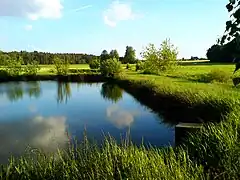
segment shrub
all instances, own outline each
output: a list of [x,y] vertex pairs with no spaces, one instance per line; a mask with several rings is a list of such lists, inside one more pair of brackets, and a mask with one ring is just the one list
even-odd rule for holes
[[120,74],[121,72],[121,62],[114,58],[113,59],[109,59],[102,61],[100,67],[100,71],[103,76],[112,77],[113,77]]
[[57,57],[54,57],[53,64],[54,62],[54,67],[58,75],[67,75],[69,68],[69,61],[67,60],[63,60]]
[[229,73],[225,71],[219,69],[215,69],[213,70],[212,70],[207,74],[206,75],[201,77],[201,80],[205,82],[219,82],[221,83],[228,82],[230,79],[231,78]]
[[144,68],[144,63],[140,61],[136,63],[136,71],[141,70],[145,69]]
[[145,60],[144,67],[144,72],[146,72],[152,74],[158,74],[162,72],[172,70],[177,64],[177,55],[178,53],[176,48],[170,42],[168,39],[163,41],[160,48],[158,49],[153,45],[155,44],[149,44],[144,50],[141,54],[144,60]]
[[100,60],[97,58],[94,59],[89,62],[89,67],[92,69],[99,69],[100,67]]
[[7,77],[8,75],[8,73],[4,70],[0,70],[0,77]]
[[22,65],[23,61],[22,57],[9,57],[5,59],[4,65],[5,65],[3,69],[7,74],[8,75],[13,76],[17,76],[21,74],[23,70]]
[[33,62],[27,64],[24,68],[24,73],[27,75],[36,75],[38,71],[39,69],[40,71],[39,63],[37,61],[33,61]]

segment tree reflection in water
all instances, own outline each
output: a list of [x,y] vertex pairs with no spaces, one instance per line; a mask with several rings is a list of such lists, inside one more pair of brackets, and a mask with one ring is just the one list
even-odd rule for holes
[[57,103],[65,103],[65,105],[70,98],[71,98],[71,87],[69,82],[58,82],[57,85]]
[[23,83],[21,82],[7,83],[2,86],[0,90],[0,94],[2,95],[6,94],[6,98],[7,97],[9,101],[14,102],[19,100],[23,98],[24,95],[28,95],[29,97],[33,97],[37,98],[40,96],[41,92],[40,83],[36,81],[31,82]]
[[103,98],[111,101],[115,103],[116,103],[120,100],[122,99],[123,94],[123,90],[116,85],[117,84],[107,83],[103,83],[102,85],[101,92],[100,92]]

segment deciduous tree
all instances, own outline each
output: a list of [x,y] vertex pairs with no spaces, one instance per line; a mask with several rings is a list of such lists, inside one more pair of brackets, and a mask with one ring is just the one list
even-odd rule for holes
[[119,55],[116,49],[115,50],[111,50],[110,53],[110,58],[117,58],[115,59],[119,60]]
[[123,59],[123,63],[128,63],[132,64],[136,62],[136,54],[135,49],[131,46],[126,46],[126,51]]
[[110,58],[110,56],[107,51],[108,50],[103,50],[100,56],[100,60],[101,62],[106,60]]
[[177,56],[178,52],[176,46],[175,48],[173,44],[171,44],[170,39],[167,39],[163,41],[160,47],[161,48],[156,48],[154,44],[150,44],[146,47],[144,49],[142,53],[141,54],[144,60],[145,60],[144,65],[144,72],[148,74],[158,74],[167,70],[171,70],[176,64]]
[[111,59],[108,59],[102,62],[100,66],[100,71],[102,75],[108,77],[112,77],[116,76],[120,74],[122,69],[121,68],[121,62],[115,58]]

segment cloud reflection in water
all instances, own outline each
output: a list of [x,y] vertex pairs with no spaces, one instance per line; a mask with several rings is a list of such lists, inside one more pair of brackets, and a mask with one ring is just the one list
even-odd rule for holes
[[122,129],[126,127],[130,127],[131,125],[134,121],[134,116],[136,116],[140,113],[132,111],[132,112],[119,108],[121,107],[114,105],[109,107],[106,110],[106,114],[108,119],[113,125],[119,129]]
[[37,116],[32,119],[23,121],[11,122],[1,122],[0,125],[0,163],[6,163],[10,155],[18,156],[24,153],[28,145],[32,148],[36,148],[40,149],[44,152],[49,153],[56,152],[58,148],[62,148],[66,147],[68,138],[66,134],[66,117],[48,117],[46,118],[41,116]]

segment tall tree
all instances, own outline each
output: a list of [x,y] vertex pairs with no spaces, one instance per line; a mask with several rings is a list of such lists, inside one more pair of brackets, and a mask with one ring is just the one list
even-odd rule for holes
[[112,57],[112,59],[115,58],[118,60],[119,60],[119,55],[116,49],[115,50],[111,50],[109,55],[111,59]]
[[[226,6],[227,9],[230,14],[231,19],[230,20],[226,22],[226,29],[224,33],[224,34],[219,42],[222,44],[223,44],[227,41],[225,40],[229,41],[235,39],[238,41],[238,46],[240,43],[240,33],[239,35],[240,29],[239,25],[240,23],[240,8],[239,3],[240,5],[240,0],[229,0],[229,2]],[[235,4],[235,8],[234,6]]]
[[218,40],[218,43],[222,44],[220,45],[234,44],[234,48],[229,49],[229,53],[234,57],[240,57],[240,26],[239,28],[240,22],[240,0],[229,0],[229,2],[226,6],[226,8],[230,14],[230,18],[232,18],[226,22],[226,28],[224,34],[221,39]]
[[103,61],[109,59],[110,57],[107,51],[108,50],[103,50],[100,56],[100,61]]
[[[239,28],[240,22],[240,0],[229,0],[229,2],[226,6],[227,9],[230,14],[230,18],[232,18],[226,22],[226,29],[223,36],[222,37],[219,41],[219,42],[222,46],[227,40],[228,42],[231,41],[231,44],[234,44],[234,48],[230,49],[229,48],[229,53],[235,58],[234,61],[236,62],[236,66],[234,72],[234,73],[238,70],[240,69],[240,26]],[[240,84],[239,83],[240,81],[239,80],[240,78],[234,78],[233,81],[234,85]]]
[[123,59],[123,63],[135,63],[136,61],[136,54],[134,48],[131,46],[126,46],[126,51]]

